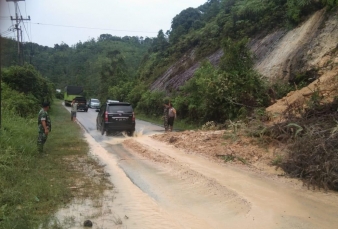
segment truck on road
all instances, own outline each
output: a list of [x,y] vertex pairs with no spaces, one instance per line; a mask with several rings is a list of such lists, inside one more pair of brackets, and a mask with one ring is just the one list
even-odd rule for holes
[[83,97],[83,87],[81,86],[71,86],[69,85],[65,87],[64,94],[64,100],[65,106],[70,106],[73,99],[75,99],[77,97]]

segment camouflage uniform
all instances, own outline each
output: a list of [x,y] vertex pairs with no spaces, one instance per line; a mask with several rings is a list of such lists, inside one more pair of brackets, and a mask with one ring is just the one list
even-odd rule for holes
[[165,105],[164,112],[164,125],[165,131],[168,131],[169,126],[168,125],[169,107],[166,107]]
[[51,131],[51,121],[49,116],[47,112],[43,109],[41,109],[38,115],[38,136],[37,145],[38,151],[39,153],[43,153],[43,147],[47,139],[48,135],[45,134],[45,131],[43,126],[42,123],[43,120],[46,121],[47,128]]

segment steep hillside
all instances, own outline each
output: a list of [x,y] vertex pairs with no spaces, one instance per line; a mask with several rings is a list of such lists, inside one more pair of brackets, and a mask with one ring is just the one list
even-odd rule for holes
[[257,58],[255,68],[263,75],[270,78],[275,78],[294,79],[299,74],[313,74],[309,77],[316,77],[316,73],[320,74],[319,70],[323,58],[329,54],[333,50],[337,47],[338,37],[338,29],[337,12],[327,14],[325,9],[315,12],[307,21],[298,27],[288,32],[278,31],[259,40],[253,40],[250,45],[252,50]]
[[[251,39],[249,46],[255,57],[255,69],[264,76],[270,79],[277,78],[281,78],[287,80],[294,80],[298,77],[303,77],[312,81],[332,68],[335,56],[330,54],[337,48],[338,40],[338,30],[337,11],[331,12],[327,12],[325,8],[310,16],[307,20],[297,27],[289,31],[282,29],[277,30],[264,36],[259,35]],[[162,75],[151,85],[151,90],[163,90],[169,92],[177,89],[193,76],[195,71],[200,66],[200,62],[194,62],[195,58],[195,52],[193,50],[183,56]],[[218,64],[223,54],[223,50],[219,50],[206,58],[214,65]]]
[[287,111],[291,109],[298,109],[307,107],[308,106],[307,102],[311,100],[311,98],[316,99],[320,99],[324,102],[333,102],[334,97],[338,96],[338,92],[337,88],[338,84],[338,59],[337,56],[329,67],[333,69],[322,71],[322,75],[316,80],[307,86],[298,90],[290,92],[287,96],[279,100],[271,106],[266,109],[269,112],[275,117],[278,118]]

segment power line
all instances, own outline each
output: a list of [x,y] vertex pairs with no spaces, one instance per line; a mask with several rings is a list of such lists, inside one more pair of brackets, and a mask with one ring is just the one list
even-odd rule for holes
[[[20,11],[18,3],[20,1],[26,1],[24,0],[5,0],[8,2],[13,2],[15,6],[15,17],[14,19],[11,15],[11,20],[16,22],[14,30],[16,30],[17,34],[17,38],[18,54],[18,63],[19,65],[22,61],[23,63],[23,49],[19,46],[21,46],[20,41],[20,36],[21,38],[21,44],[22,42],[22,32],[21,25],[19,29],[19,25],[22,21],[26,20],[30,20],[30,19],[29,15],[28,18],[23,18]],[[17,14],[20,13],[20,16]],[[28,33],[27,34],[28,36]]]
[[25,10],[26,16],[28,16],[27,11],[26,2],[24,2],[25,6]]
[[11,26],[11,27],[4,31],[0,33],[2,35],[0,36],[5,36],[11,33],[14,33],[15,32],[14,29],[11,28],[15,26]]
[[[9,2],[7,2],[8,9],[9,13],[9,15],[11,15],[10,11]],[[13,21],[11,19],[12,26],[14,26]]]
[[[26,32],[28,38],[31,43],[31,40],[28,33],[24,22],[23,21],[23,25]],[[18,7],[20,14],[21,16],[22,14],[20,8]],[[27,13],[26,14],[27,16]]]
[[43,25],[52,26],[63,27],[76,28],[85,29],[102,30],[116,31],[129,32],[135,32],[152,33],[156,33],[158,32],[142,31],[125,30],[110,29],[104,28],[85,27],[78,26],[64,25],[49,24],[43,23],[33,23],[31,24]]

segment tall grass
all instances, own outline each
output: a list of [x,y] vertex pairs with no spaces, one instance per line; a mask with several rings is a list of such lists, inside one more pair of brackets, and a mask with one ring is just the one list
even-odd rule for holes
[[20,229],[29,228],[36,228],[43,222],[49,219],[59,206],[69,202],[72,197],[69,187],[73,180],[82,175],[77,172],[69,168],[69,163],[65,163],[65,157],[72,155],[86,155],[88,151],[88,145],[82,138],[82,131],[78,125],[70,121],[68,112],[63,108],[60,103],[52,105],[50,112],[52,123],[52,130],[44,147],[48,156],[40,156],[37,151],[36,144],[38,132],[37,123],[37,117],[25,118],[21,117],[15,113],[2,109],[2,127],[0,131],[0,229],[16,228]]

